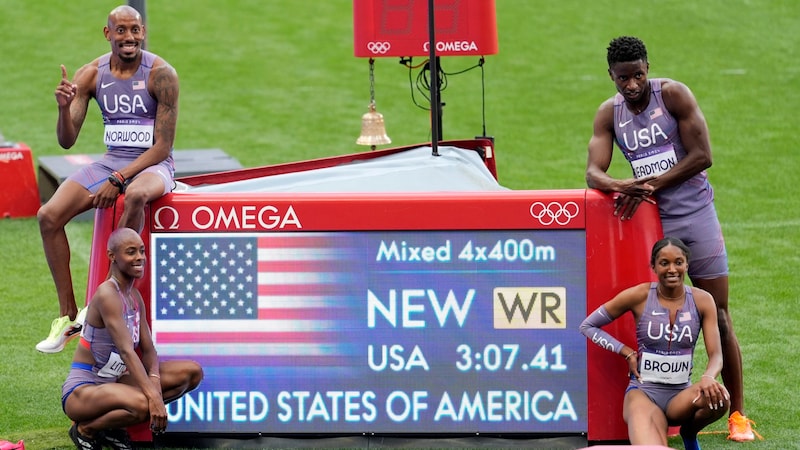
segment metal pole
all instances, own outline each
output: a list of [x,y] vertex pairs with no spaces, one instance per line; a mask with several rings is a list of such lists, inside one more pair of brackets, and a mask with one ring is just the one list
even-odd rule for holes
[[428,7],[429,48],[429,68],[431,77],[430,81],[431,117],[431,143],[433,156],[439,156],[438,149],[438,142],[440,138],[440,127],[439,123],[441,112],[441,107],[439,97],[438,60],[436,56],[434,6],[434,0],[428,0]]
[[[142,23],[146,26],[147,22],[146,17],[146,0],[128,0],[128,5],[132,7],[137,10],[140,14],[142,19]],[[147,48],[146,39],[142,44],[142,48],[145,49]]]

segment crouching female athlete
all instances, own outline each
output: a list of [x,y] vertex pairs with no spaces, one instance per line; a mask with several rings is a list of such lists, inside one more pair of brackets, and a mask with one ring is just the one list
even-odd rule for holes
[[[685,449],[698,450],[697,432],[724,416],[729,409],[730,401],[727,389],[716,380],[722,368],[723,360],[714,299],[707,291],[683,284],[689,261],[689,249],[680,239],[668,237],[657,242],[653,247],[650,264],[657,276],[658,282],[646,282],[624,290],[589,315],[580,326],[581,332],[597,344],[624,357],[629,367],[630,379],[624,398],[623,415],[628,427],[629,440],[635,445],[667,445],[668,426],[680,425]],[[628,311],[632,313],[635,321],[638,350],[630,348],[601,329]],[[708,365],[696,384],[691,383],[690,378],[693,367],[693,354],[701,329],[708,355]]]
[[159,361],[144,314],[145,310],[143,300],[134,282],[143,276],[146,262],[144,243],[138,233],[129,228],[119,228],[108,239],[107,253],[111,263],[110,278],[99,286],[90,303],[79,343],[76,349],[70,371],[62,388],[62,405],[66,414],[74,423],[68,433],[78,449],[93,450],[107,446],[117,449],[132,449],[125,427],[148,421],[153,433],[163,433],[167,425],[167,413],[165,404],[196,388],[203,378],[202,368],[194,361]]

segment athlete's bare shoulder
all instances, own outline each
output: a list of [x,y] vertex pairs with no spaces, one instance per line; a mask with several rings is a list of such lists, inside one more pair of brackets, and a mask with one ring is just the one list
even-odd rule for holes
[[698,108],[697,102],[694,95],[688,86],[679,81],[671,79],[663,79],[661,85],[662,95],[665,105],[670,113],[680,119],[696,111]]
[[93,96],[95,95],[97,77],[99,64],[99,58],[98,58],[80,67],[75,73],[74,80],[73,82],[78,85],[79,91],[86,92]]
[[691,91],[687,85],[679,81],[672,79],[665,78],[661,80],[661,85],[662,95],[668,97],[672,99],[678,99],[688,97],[693,97]]
[[600,104],[596,112],[594,123],[597,126],[603,129],[613,129],[614,107],[614,97],[611,97]]

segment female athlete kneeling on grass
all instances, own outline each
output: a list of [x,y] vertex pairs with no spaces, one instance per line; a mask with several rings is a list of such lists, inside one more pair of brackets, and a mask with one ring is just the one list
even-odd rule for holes
[[[642,283],[624,290],[589,315],[580,326],[581,332],[598,345],[623,356],[628,364],[630,379],[624,398],[623,415],[628,427],[629,440],[635,445],[667,445],[668,426],[680,425],[685,449],[698,449],[697,432],[724,416],[730,406],[729,393],[716,379],[722,368],[723,360],[714,299],[708,292],[683,284],[689,261],[689,248],[678,238],[665,237],[653,246],[650,264],[659,281]],[[636,326],[638,351],[625,345],[601,329],[628,311],[632,312]],[[701,328],[708,357],[708,367],[695,385],[690,380],[694,350]]]
[[[104,445],[117,449],[132,449],[125,427],[148,421],[154,434],[164,432],[167,425],[167,413],[165,404],[178,398],[197,387],[203,377],[202,368],[194,361],[159,361],[144,314],[145,310],[141,295],[133,283],[143,276],[146,262],[144,242],[133,229],[121,228],[113,232],[108,240],[107,253],[111,263],[110,278],[99,286],[89,305],[86,319],[68,376],[62,388],[62,405],[66,414],[74,423],[68,433],[78,449],[101,449]],[[141,353],[141,359],[137,354],[137,348]]]

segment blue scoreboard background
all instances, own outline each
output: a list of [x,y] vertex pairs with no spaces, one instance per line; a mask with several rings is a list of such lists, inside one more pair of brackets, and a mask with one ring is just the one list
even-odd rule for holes
[[171,432],[262,433],[581,433],[587,430],[587,393],[586,339],[576,329],[586,313],[586,237],[584,229],[547,229],[543,230],[447,230],[223,233],[205,232],[150,234],[153,337],[162,359],[188,358],[201,362],[206,376],[199,388],[168,406]]

